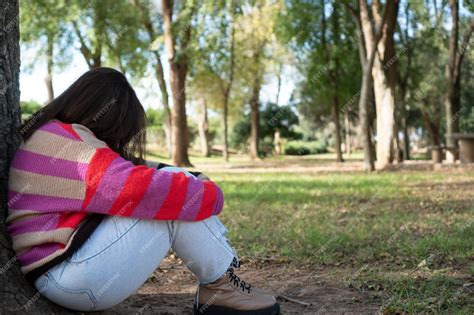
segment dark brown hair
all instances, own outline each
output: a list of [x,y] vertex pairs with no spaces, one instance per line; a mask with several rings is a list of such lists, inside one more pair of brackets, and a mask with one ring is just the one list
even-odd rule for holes
[[36,113],[21,126],[19,131],[24,140],[28,139],[33,132],[51,119],[57,119],[65,123],[77,123],[85,126],[93,132],[97,138],[105,142],[113,150],[126,159],[136,164],[143,164],[144,160],[146,136],[146,115],[143,107],[125,76],[120,72],[111,68],[102,67],[89,70],[79,78],[65,91]]

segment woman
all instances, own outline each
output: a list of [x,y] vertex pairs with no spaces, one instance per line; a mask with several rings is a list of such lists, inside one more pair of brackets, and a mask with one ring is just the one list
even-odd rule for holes
[[208,314],[279,314],[279,306],[273,296],[246,283],[234,274],[234,267],[238,267],[238,260],[226,237],[227,230],[217,218],[223,207],[223,194],[220,188],[203,174],[192,174],[181,169],[144,162],[146,117],[143,107],[123,74],[111,68],[96,68],[85,73],[62,94],[30,118],[20,129],[23,141],[15,155],[10,168],[7,227],[13,242],[13,246],[26,278],[48,299],[67,308],[83,311],[103,310],[118,304],[136,291],[159,265],[171,248],[200,280],[193,312]]

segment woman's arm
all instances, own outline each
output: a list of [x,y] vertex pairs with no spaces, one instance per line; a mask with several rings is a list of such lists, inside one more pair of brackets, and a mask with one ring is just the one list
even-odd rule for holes
[[145,166],[136,166],[108,148],[99,148],[92,158],[88,166],[86,177],[86,192],[82,207],[83,211],[103,213],[111,215],[127,216],[160,220],[186,220],[190,221],[201,220],[221,212],[223,205],[223,194],[220,188],[211,181],[188,177],[183,173],[175,173]]

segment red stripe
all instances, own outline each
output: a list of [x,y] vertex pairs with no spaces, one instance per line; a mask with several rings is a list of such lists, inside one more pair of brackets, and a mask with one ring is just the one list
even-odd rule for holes
[[86,179],[86,191],[84,200],[82,206],[82,210],[84,210],[92,199],[97,190],[101,179],[105,173],[107,169],[114,160],[119,157],[119,154],[113,151],[109,148],[98,148],[95,153],[90,162],[87,170]]
[[162,205],[154,219],[161,220],[176,220],[179,216],[179,214],[185,202],[188,185],[189,178],[183,173],[174,173],[170,184],[170,188],[165,200]]
[[119,195],[114,202],[111,208],[108,212],[111,215],[130,216],[136,207],[143,197],[147,190],[152,178],[154,171],[154,169],[143,166],[138,166],[133,168],[124,185],[124,186]]
[[201,207],[195,219],[195,221],[197,221],[205,219],[211,216],[213,211],[213,207],[217,197],[217,190],[215,184],[211,181],[205,181],[203,182],[204,186],[204,191],[202,199]]
[[59,221],[56,227],[57,228],[76,228],[82,221],[87,215],[87,213],[85,212],[71,212],[69,213],[64,213],[60,215]]
[[83,140],[81,138],[72,127],[72,124],[68,124],[61,122],[55,122],[58,124],[69,133],[75,137],[79,140]]

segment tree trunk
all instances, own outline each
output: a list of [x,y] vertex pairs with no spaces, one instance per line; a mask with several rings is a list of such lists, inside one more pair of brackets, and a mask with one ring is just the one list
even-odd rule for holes
[[274,142],[275,154],[277,155],[281,155],[282,152],[281,147],[281,135],[280,130],[276,129],[274,133]]
[[2,219],[0,223],[0,241],[1,245],[0,258],[0,293],[1,303],[0,307],[1,313],[36,313],[49,314],[68,313],[68,311],[42,298],[38,292],[28,284],[21,272],[13,251],[11,247],[11,240],[6,232],[5,221],[7,214],[7,187],[10,162],[21,139],[15,129],[20,125],[20,115],[19,102],[20,98],[19,83],[20,61],[19,32],[18,20],[19,12],[18,1],[11,0],[5,1],[1,0],[0,5],[0,136],[2,140],[0,144],[0,213]]
[[399,125],[396,121],[394,124],[394,128],[393,133],[394,134],[393,141],[394,153],[394,157],[398,163],[401,163],[403,160],[403,156],[402,152],[401,143],[399,136]]
[[367,171],[372,171],[375,169],[373,156],[372,151],[372,143],[370,133],[368,111],[368,105],[370,101],[370,97],[371,81],[372,80],[371,73],[371,66],[367,64],[368,65],[364,66],[363,73],[362,84],[359,102],[359,120],[361,131],[360,133],[362,137],[364,157],[364,169]]
[[[459,76],[456,76],[456,62],[458,50],[459,24],[459,15],[458,11],[459,7],[458,1],[454,0],[450,0],[449,4],[451,8],[452,28],[449,43],[449,61],[446,67],[447,92],[445,99],[446,127],[446,131],[448,135],[459,132],[459,124],[458,119],[453,119],[455,114],[459,109],[460,105],[459,80],[460,82]],[[447,147],[456,147],[457,143],[449,136],[447,138]]]
[[209,129],[207,111],[207,106],[205,98],[201,98],[199,101],[200,106],[198,130],[199,132],[201,147],[201,152],[204,157],[210,157],[209,136],[208,131]]
[[[331,108],[332,115],[332,119],[335,126],[336,138],[336,160],[339,162],[343,162],[343,159],[341,145],[341,132],[339,116],[339,70],[340,66],[339,57],[336,52],[333,56],[335,67],[330,73],[331,81],[333,88],[334,93],[333,96],[333,100]],[[339,21],[338,17],[339,7],[336,1],[333,4],[332,21],[334,44],[335,48],[339,46]],[[324,37],[323,42],[326,47],[326,41]],[[327,57],[328,64],[331,61],[329,61]],[[329,52],[326,56],[329,57]],[[323,2],[323,8],[324,6],[324,0]],[[323,15],[323,21],[324,19],[324,13]],[[325,29],[325,23],[324,24],[323,24]],[[322,36],[325,37],[325,34]]]
[[177,166],[192,166],[189,160],[188,151],[188,133],[186,107],[185,85],[185,81],[187,70],[187,65],[172,63],[170,66],[170,80],[173,97],[172,122],[173,130],[173,142],[174,146],[173,155],[173,164]]
[[223,144],[223,150],[222,152],[224,160],[227,162],[229,161],[229,157],[228,140],[228,98],[227,96],[224,102],[223,114],[222,119],[224,135]]
[[[435,120],[431,118],[429,113],[424,109],[422,109],[422,116],[428,133],[431,146],[439,147],[441,145],[440,134],[439,121]],[[427,107],[426,104],[425,107]]]
[[45,79],[45,83],[47,88],[48,94],[48,98],[47,103],[51,102],[54,98],[53,79],[53,66],[54,40],[54,36],[49,35],[48,37],[47,60],[47,75]]
[[406,162],[406,160],[410,160],[410,141],[408,129],[407,121],[406,117],[403,117],[402,120],[403,141],[403,158]]
[[342,152],[341,147],[341,131],[339,117],[339,111],[338,96],[334,94],[332,105],[331,107],[332,119],[335,126],[336,154],[336,160],[339,162],[343,162]]
[[363,36],[358,36],[358,43],[362,72],[362,81],[359,100],[359,119],[361,131],[360,132],[362,138],[364,155],[364,169],[367,171],[372,171],[375,169],[374,164],[374,154],[372,146],[371,132],[369,114],[369,106],[371,102],[373,90],[373,79],[371,74],[373,70],[377,51],[377,47],[383,35],[382,31],[384,27],[387,14],[387,10],[378,24],[378,30],[375,34],[372,26],[372,22],[369,15],[367,0],[359,0],[359,8],[358,13],[352,6],[346,5],[353,16],[358,30]]
[[172,157],[172,147],[173,149],[172,140],[172,119],[171,110],[169,106],[169,97],[167,89],[166,82],[164,78],[164,73],[163,68],[159,54],[155,51],[155,57],[157,62],[155,68],[155,73],[160,89],[162,98],[162,102],[165,112],[165,118],[164,129],[165,135],[168,154],[169,157]]
[[250,100],[251,112],[251,125],[250,148],[250,156],[252,160],[258,159],[259,157],[258,146],[259,148],[259,96],[261,87],[260,80],[257,75],[254,81],[254,83],[252,92],[252,96]]
[[232,26],[231,30],[230,53],[230,66],[228,82],[226,87],[224,91],[223,118],[224,141],[223,150],[223,157],[226,162],[230,161],[229,160],[228,137],[228,111],[230,96],[230,94],[234,79],[235,55],[235,27],[234,14],[235,8],[232,8]]
[[[377,141],[376,145],[377,167],[384,170],[391,162],[393,158],[393,140],[395,104],[396,70],[395,47],[393,37],[396,25],[398,12],[398,1],[394,0],[388,0],[386,6],[386,23],[382,26],[383,34],[382,38],[377,45],[377,54],[372,71],[373,80],[376,105],[376,119]],[[372,11],[376,21],[380,26],[382,18],[379,11],[378,2],[374,1],[372,4]]]
[[[175,166],[192,166],[189,160],[188,151],[188,133],[186,107],[186,96],[185,83],[188,67],[187,55],[183,52],[178,56],[176,55],[175,36],[172,26],[172,1],[168,0],[162,0],[164,36],[165,44],[169,60],[170,68],[170,82],[173,99],[172,117],[173,135],[172,141],[174,146],[172,159]],[[186,46],[189,42],[191,34],[191,27],[187,27],[179,33],[184,33],[181,42],[180,50],[185,50]]]
[[351,150],[351,132],[350,119],[348,110],[345,110],[344,113],[344,119],[345,139],[345,153],[349,155],[352,153]]
[[[171,112],[169,104],[169,96],[164,75],[163,65],[161,61],[161,56],[157,51],[153,51],[154,56],[156,61],[155,70],[155,75],[158,82],[161,94],[162,100],[162,104],[165,110],[165,120],[164,129],[166,141],[168,156],[170,159],[172,156],[172,123]],[[135,0],[134,3],[136,7],[140,10],[142,17],[142,23],[144,27],[148,34],[150,45],[156,38],[156,32],[150,18],[149,8],[146,7],[143,3],[138,0]]]

